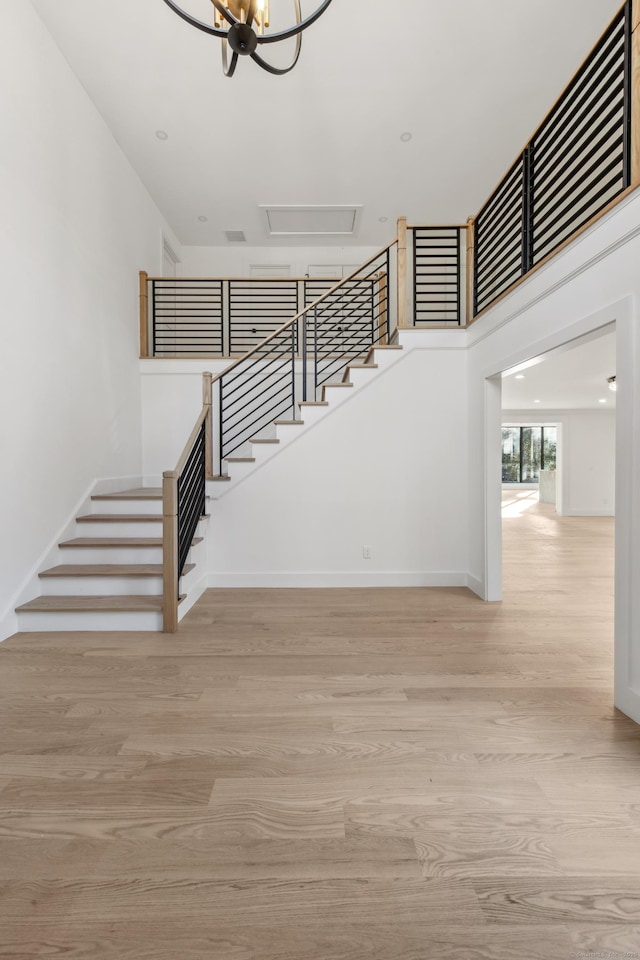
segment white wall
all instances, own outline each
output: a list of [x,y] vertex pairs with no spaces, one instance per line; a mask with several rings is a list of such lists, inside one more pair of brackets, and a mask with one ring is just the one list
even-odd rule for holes
[[640,400],[640,351],[638,299],[640,295],[640,195],[636,192],[470,328],[469,440],[470,462],[476,464],[469,483],[470,573],[480,581],[485,597],[499,599],[501,540],[499,514],[500,491],[499,428],[501,420],[499,372],[611,322],[616,322],[618,391],[616,397],[616,705],[640,723]]
[[[466,356],[461,335],[452,333],[457,349],[408,350],[390,367],[240,484],[211,505],[213,536],[209,539],[211,585],[311,586],[467,584],[467,449]],[[363,560],[362,547],[372,546],[372,560]]]
[[[250,247],[245,244],[238,243],[218,247],[186,246],[182,248],[181,275],[197,277],[249,277],[251,265],[290,265],[291,276],[302,278],[308,273],[309,265],[363,264],[378,252],[377,248],[369,247],[314,246],[272,246]],[[388,241],[394,240],[394,230],[391,226]]]
[[171,235],[152,201],[28,0],[4,0],[0,9],[0,113],[2,120],[0,159],[0,269],[2,273],[3,333],[0,357],[0,449],[2,460],[2,493],[0,511],[0,638],[14,630],[13,605],[30,573],[95,477],[140,474],[140,398],[138,366],[137,270],[160,270],[163,232]]
[[[544,410],[544,422],[559,425],[557,481],[562,487],[559,493],[557,506],[558,512],[566,516],[613,516],[615,511],[615,412],[611,410]],[[541,412],[532,410],[514,411],[504,410],[502,417],[504,423],[523,424],[541,422]],[[522,489],[525,485],[516,484],[515,488]]]

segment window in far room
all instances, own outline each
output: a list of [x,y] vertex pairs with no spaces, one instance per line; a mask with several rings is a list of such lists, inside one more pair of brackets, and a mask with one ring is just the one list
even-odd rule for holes
[[507,483],[538,483],[540,470],[556,470],[556,453],[557,431],[555,426],[524,426],[510,426],[502,428],[502,482]]

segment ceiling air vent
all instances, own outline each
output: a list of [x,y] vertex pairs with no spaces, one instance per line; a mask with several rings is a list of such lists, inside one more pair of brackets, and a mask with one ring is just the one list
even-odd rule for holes
[[246,242],[244,231],[240,230],[229,230],[224,232],[228,242]]

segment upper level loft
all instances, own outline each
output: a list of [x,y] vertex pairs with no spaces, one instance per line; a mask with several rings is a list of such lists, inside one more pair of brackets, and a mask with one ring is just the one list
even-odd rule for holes
[[477,214],[463,224],[414,225],[400,218],[395,239],[346,278],[176,278],[140,276],[140,352],[142,357],[213,357],[235,359],[253,350],[276,332],[295,328],[294,352],[298,354],[306,330],[320,328],[329,310],[334,347],[349,349],[368,337],[371,344],[391,337],[395,328],[467,327],[626,196],[640,181],[640,30],[640,0],[627,0],[570,82]]

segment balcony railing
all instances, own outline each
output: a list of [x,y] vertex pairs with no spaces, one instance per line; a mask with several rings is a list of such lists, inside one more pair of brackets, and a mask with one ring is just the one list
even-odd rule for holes
[[[466,326],[640,183],[640,8],[640,0],[627,0],[561,96],[476,216],[463,225],[407,227],[404,217],[398,222],[398,312],[386,320],[399,327]],[[160,357],[241,357],[260,345],[294,316],[308,316],[295,332],[295,351],[300,352],[303,332],[309,337],[308,306],[333,284],[333,280],[306,278],[297,280],[148,278],[141,273],[141,355]],[[332,327],[331,353],[350,352],[350,338],[360,338],[387,293],[374,273],[366,279],[360,277],[348,324]]]
[[632,3],[628,0],[499,185],[474,219],[474,279],[473,316],[490,306],[519,280],[556,251],[625,191],[632,182],[631,124],[632,120]]

